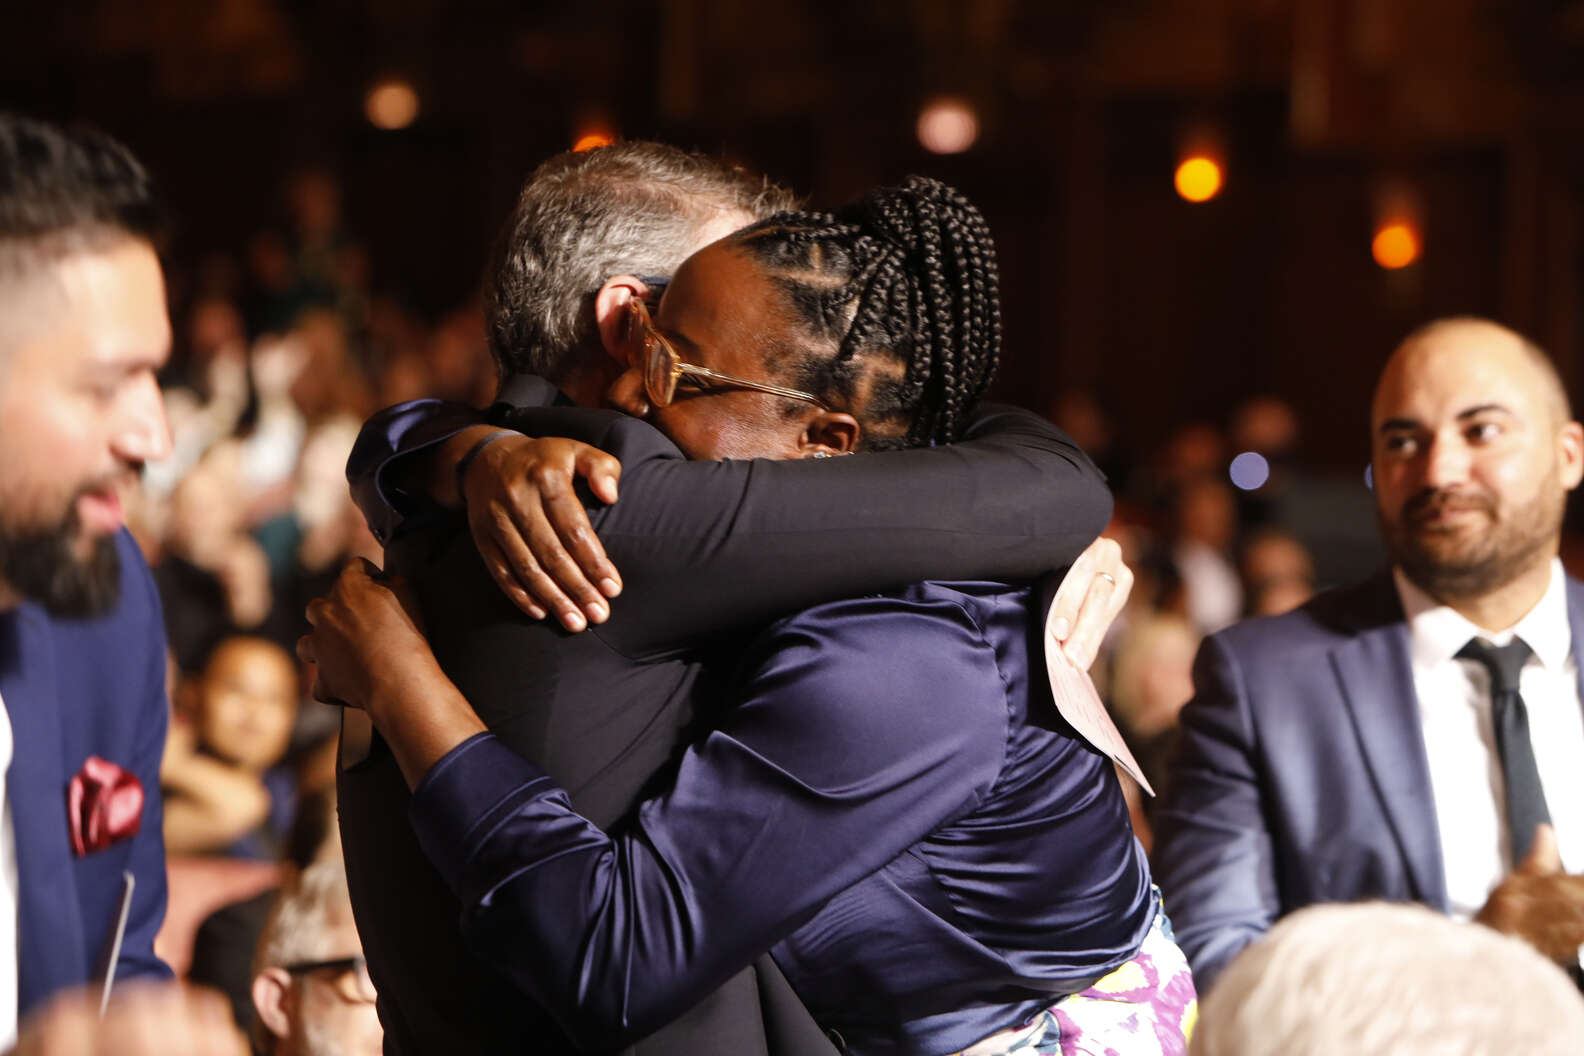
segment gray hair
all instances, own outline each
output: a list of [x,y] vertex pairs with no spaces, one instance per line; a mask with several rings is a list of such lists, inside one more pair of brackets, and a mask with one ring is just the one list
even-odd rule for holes
[[1342,1052],[1364,1056],[1493,1056],[1518,1052],[1531,1056],[1563,1056],[1577,1052],[1584,1030],[1584,1001],[1565,974],[1529,945],[1478,924],[1457,922],[1419,905],[1369,903],[1308,907],[1284,919],[1231,963],[1202,1004],[1190,1056],[1319,1056]]
[[274,903],[260,938],[254,962],[254,975],[267,968],[282,967],[298,962],[319,960],[335,952],[328,944],[332,918],[339,915],[350,917],[350,895],[344,867],[338,855],[328,854],[317,858],[300,873],[290,877]]
[[541,164],[524,187],[497,244],[487,286],[486,308],[489,343],[502,379],[525,370],[555,381],[566,375],[573,353],[593,336],[592,297],[612,275],[669,275],[694,249],[700,227],[724,213],[740,212],[758,220],[795,205],[789,191],[716,159],[653,142],[630,141],[583,152],[560,154]]

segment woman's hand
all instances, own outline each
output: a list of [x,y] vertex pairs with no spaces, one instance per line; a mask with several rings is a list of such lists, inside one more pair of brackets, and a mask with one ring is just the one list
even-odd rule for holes
[[487,569],[508,598],[530,617],[541,620],[550,611],[571,632],[609,618],[609,600],[621,591],[620,575],[605,553],[574,487],[577,477],[585,478],[596,498],[614,504],[622,466],[615,458],[586,444],[563,438],[508,435],[483,447],[461,481],[470,529]]
[[1134,581],[1133,572],[1123,563],[1121,547],[1114,541],[1103,536],[1096,539],[1077,559],[1062,580],[1052,604],[1053,633],[1069,661],[1079,670],[1087,670],[1094,662],[1106,633],[1125,605]]

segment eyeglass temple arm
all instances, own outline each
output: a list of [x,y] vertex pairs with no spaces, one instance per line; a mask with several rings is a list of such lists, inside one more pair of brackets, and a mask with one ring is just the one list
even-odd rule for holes
[[825,407],[824,403],[816,397],[806,392],[748,380],[717,372],[705,367],[680,362],[675,365],[678,372],[707,378],[758,391],[806,401]]

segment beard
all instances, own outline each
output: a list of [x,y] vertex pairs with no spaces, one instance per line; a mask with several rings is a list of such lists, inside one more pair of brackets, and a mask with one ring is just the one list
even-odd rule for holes
[[[1405,501],[1394,523],[1381,516],[1382,531],[1390,558],[1414,584],[1442,602],[1478,598],[1517,579],[1522,573],[1555,555],[1567,492],[1548,476],[1536,496],[1524,505],[1504,510],[1496,496],[1484,488],[1425,490]],[[1471,511],[1487,519],[1488,527],[1478,532],[1466,524],[1453,531],[1438,530],[1430,521],[1443,511]]]
[[15,527],[0,523],[0,579],[28,600],[36,602],[53,615],[69,618],[86,618],[102,614],[114,605],[119,595],[120,563],[113,536],[105,536],[92,540],[88,554],[79,554],[82,529],[74,495],[61,522],[45,527]]

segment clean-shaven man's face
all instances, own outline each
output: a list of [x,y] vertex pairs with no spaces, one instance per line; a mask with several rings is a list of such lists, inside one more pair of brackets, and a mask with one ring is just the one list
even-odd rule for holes
[[171,340],[163,277],[154,248],[143,240],[127,237],[26,262],[17,274],[0,275],[0,547],[0,608],[31,599],[62,615],[92,616],[114,604],[119,571],[112,536],[123,525],[123,497],[137,482],[142,463],[167,456],[171,438],[155,373],[168,357]]

